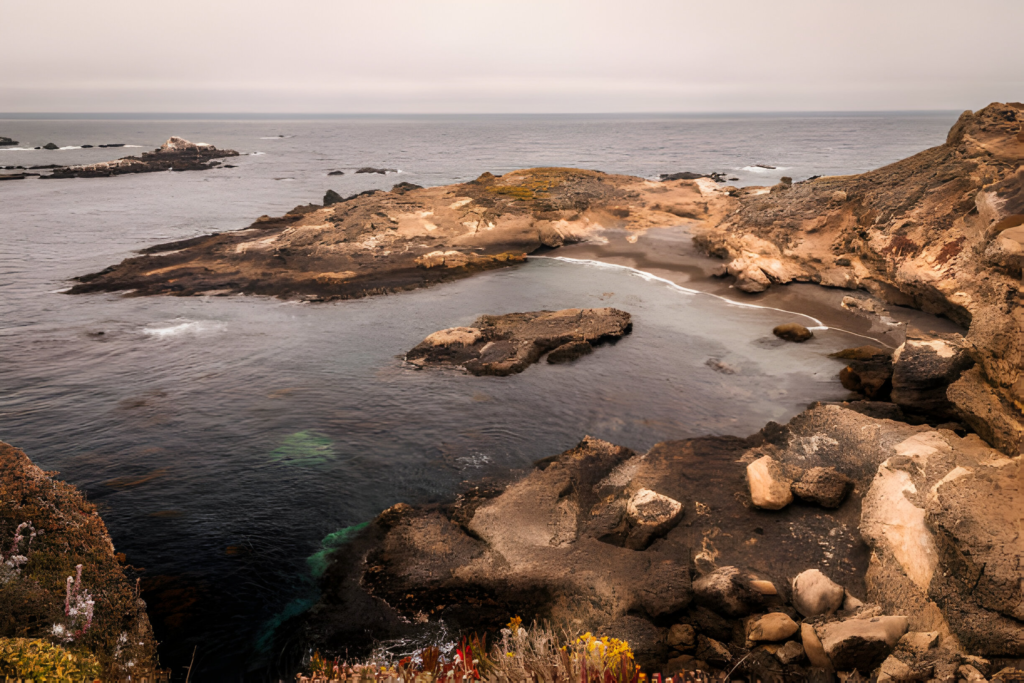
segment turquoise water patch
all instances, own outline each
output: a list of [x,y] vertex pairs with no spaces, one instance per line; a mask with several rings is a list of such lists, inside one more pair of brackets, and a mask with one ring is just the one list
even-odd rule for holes
[[282,611],[264,623],[256,639],[256,651],[263,653],[267,652],[271,644],[274,633],[285,622],[304,613],[314,605],[318,598],[314,593],[306,597],[296,598],[289,602]]
[[333,460],[337,457],[332,440],[324,434],[310,430],[304,430],[285,437],[278,448],[271,452],[271,460],[282,464],[291,465],[310,466],[321,465]]
[[307,558],[306,562],[313,577],[320,578],[325,572],[329,564],[328,558],[329,554],[352,539],[358,532],[366,528],[370,522],[365,522],[343,528],[325,536],[321,543],[321,549]]

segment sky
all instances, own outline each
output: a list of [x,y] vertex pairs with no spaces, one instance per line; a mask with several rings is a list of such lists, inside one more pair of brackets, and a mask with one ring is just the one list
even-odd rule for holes
[[4,28],[0,49],[0,112],[401,113],[572,113],[953,110],[978,109],[993,101],[1024,101],[1023,0],[449,0],[42,0],[0,0]]

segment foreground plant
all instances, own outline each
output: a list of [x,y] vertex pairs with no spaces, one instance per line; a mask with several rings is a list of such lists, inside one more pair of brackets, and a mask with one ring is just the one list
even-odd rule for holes
[[101,667],[96,658],[88,654],[72,653],[59,646],[40,639],[8,638],[0,638],[0,671],[3,675],[32,681],[36,683],[92,681],[100,677]]
[[489,650],[484,636],[463,637],[452,656],[445,658],[440,648],[432,646],[390,663],[378,662],[352,665],[336,660],[328,660],[314,652],[305,668],[309,675],[297,675],[298,681],[400,681],[404,683],[483,681],[518,683],[529,681],[540,683],[640,683],[646,678],[636,665],[629,643],[618,639],[595,636],[589,632],[579,636],[564,632],[559,634],[546,624],[535,623],[528,629],[523,627],[521,618],[515,616],[500,633],[501,639]]

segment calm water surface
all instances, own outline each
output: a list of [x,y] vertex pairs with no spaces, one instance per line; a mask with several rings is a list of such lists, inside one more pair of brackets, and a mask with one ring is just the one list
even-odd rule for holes
[[[10,181],[0,185],[0,438],[24,449],[43,469],[55,469],[99,504],[116,545],[144,575],[164,661],[181,673],[196,645],[198,680],[230,680],[263,666],[269,656],[260,641],[284,615],[298,611],[317,597],[307,561],[328,534],[366,521],[394,502],[422,503],[451,497],[466,480],[503,476],[572,446],[586,433],[641,450],[660,440],[710,434],[750,435],[770,420],[785,421],[812,400],[843,397],[829,353],[857,341],[832,330],[803,345],[777,345],[767,332],[781,320],[777,312],[732,307],[708,295],[689,295],[622,271],[544,260],[426,290],[322,306],[245,297],[128,299],[113,295],[65,296],[69,278],[106,267],[153,243],[243,227],[262,214],[276,214],[320,198],[328,187],[346,194],[405,181],[433,186],[534,165],[576,166],[647,176],[683,170],[727,171],[742,184],[868,170],[942,142],[955,113],[893,115],[716,117],[425,117],[282,121],[0,120],[0,133],[30,146],[129,143],[151,150],[172,134],[241,151],[236,169],[58,181]],[[512,378],[493,378],[411,370],[398,358],[433,330],[471,323],[480,313],[613,305],[634,315],[634,334],[569,366],[537,365]],[[120,149],[44,151],[0,149],[0,166],[91,162],[122,156]],[[386,176],[352,174],[364,164],[401,169]],[[736,370],[725,376],[704,364],[715,357]]]

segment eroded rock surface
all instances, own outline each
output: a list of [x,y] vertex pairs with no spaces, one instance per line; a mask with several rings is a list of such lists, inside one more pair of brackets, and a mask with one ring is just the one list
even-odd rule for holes
[[82,277],[71,293],[133,290],[134,295],[248,292],[286,297],[350,298],[426,286],[521,262],[525,254],[581,240],[605,228],[625,228],[636,231],[679,224],[681,219],[702,220],[727,210],[722,202],[732,201],[708,179],[663,182],[577,169],[537,168],[495,176],[487,172],[470,183],[422,189],[402,182],[390,192],[368,191],[327,205],[299,206],[280,218],[261,217],[247,229],[156,246],[107,270]]
[[[992,104],[977,112],[965,112],[950,131],[946,143],[880,169],[859,175],[823,177],[766,192],[742,191],[735,199],[740,208],[718,223],[704,222],[696,239],[708,253],[722,258],[740,290],[759,291],[777,283],[816,282],[824,286],[866,290],[879,300],[944,315],[971,329],[966,339],[975,368],[954,384],[947,397],[959,416],[1004,453],[1016,456],[1024,442],[1021,407],[1024,403],[1022,327],[1024,320],[1019,291],[1024,255],[1024,144],[1020,131],[1024,118],[1024,103]],[[914,404],[941,402],[943,396],[920,394],[928,389],[907,385],[896,392]],[[884,386],[871,379],[865,393]]]
[[593,351],[593,346],[615,341],[630,333],[632,325],[629,313],[611,308],[595,309],[569,309],[509,314],[497,316],[481,316],[472,326],[451,328],[433,333],[406,355],[406,361],[420,367],[458,366],[475,375],[493,375],[504,376],[520,372],[550,352],[549,363],[569,362]]
[[212,161],[221,158],[239,156],[238,152],[231,150],[221,150],[211,145],[190,142],[179,137],[171,137],[159,148],[151,152],[144,153],[139,157],[130,156],[113,161],[86,165],[57,168],[49,175],[40,177],[44,179],[86,178],[104,177],[124,174],[143,173],[173,170],[174,171],[205,170],[212,168],[217,164]]

